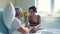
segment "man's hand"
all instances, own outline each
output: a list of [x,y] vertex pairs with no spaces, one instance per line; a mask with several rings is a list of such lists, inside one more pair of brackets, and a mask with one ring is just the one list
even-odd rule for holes
[[19,29],[18,27],[18,31],[22,33],[23,34],[27,34],[28,33],[24,28],[20,27]]

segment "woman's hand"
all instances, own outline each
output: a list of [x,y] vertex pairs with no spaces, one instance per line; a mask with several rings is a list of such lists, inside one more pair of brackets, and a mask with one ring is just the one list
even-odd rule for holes
[[30,31],[30,32],[35,33],[36,31],[35,27],[33,27]]
[[22,34],[27,34],[27,32],[23,32]]
[[36,27],[34,27],[33,28],[36,32]]
[[35,27],[27,26],[29,32],[35,33],[36,32],[36,28]]

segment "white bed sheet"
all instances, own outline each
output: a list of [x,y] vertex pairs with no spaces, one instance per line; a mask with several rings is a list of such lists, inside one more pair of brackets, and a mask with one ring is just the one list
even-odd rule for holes
[[[37,31],[36,33],[28,33],[31,34],[60,34],[60,29],[52,28],[45,28],[41,27],[42,29]],[[14,34],[21,34],[23,33],[19,32],[17,30],[12,33]],[[22,27],[26,28],[24,26],[26,25],[22,24],[23,26]]]
[[[48,29],[44,28],[46,29],[39,30],[35,33],[28,33],[31,34],[60,34],[60,29]],[[22,34],[20,32],[16,31],[15,30],[14,34]]]
[[43,30],[39,30],[35,33],[32,34],[60,34],[60,29],[41,29]]

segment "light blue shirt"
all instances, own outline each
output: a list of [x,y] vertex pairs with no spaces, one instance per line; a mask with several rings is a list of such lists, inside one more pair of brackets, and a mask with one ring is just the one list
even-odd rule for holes
[[19,28],[20,28],[21,24],[21,21],[17,18],[15,17],[13,21],[10,29],[9,30],[9,34],[11,34],[16,30]]

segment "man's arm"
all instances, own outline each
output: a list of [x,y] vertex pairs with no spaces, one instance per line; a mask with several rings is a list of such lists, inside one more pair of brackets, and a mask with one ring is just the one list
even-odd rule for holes
[[18,31],[22,33],[23,34],[27,34],[26,30],[21,27],[17,29],[19,30]]

